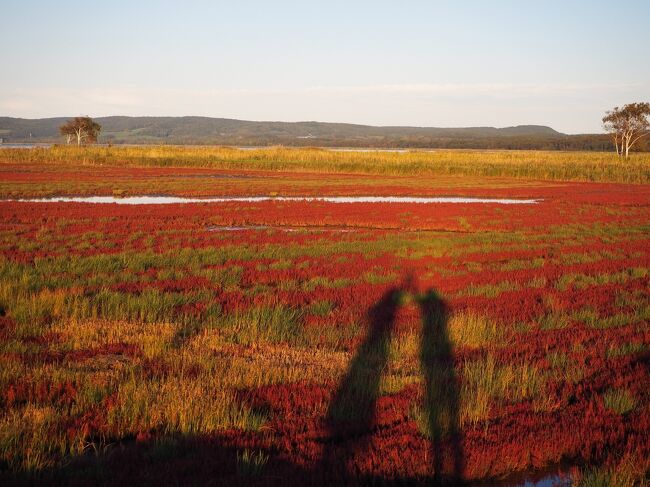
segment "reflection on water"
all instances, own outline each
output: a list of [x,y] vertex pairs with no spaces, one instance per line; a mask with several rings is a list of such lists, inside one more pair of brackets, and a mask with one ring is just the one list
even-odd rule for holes
[[48,148],[53,145],[49,143],[9,143],[5,142],[0,144],[0,149],[4,148],[9,149],[22,149],[43,148]]
[[427,204],[443,203],[462,204],[480,203],[501,204],[534,204],[540,201],[536,199],[510,199],[455,197],[419,197],[397,196],[306,196],[284,197],[259,196],[251,197],[215,197],[197,198],[173,196],[141,196],[119,197],[109,196],[65,197],[37,198],[12,200],[8,201],[37,202],[65,202],[134,205],[207,203],[238,202],[255,202],[276,201],[291,202],[308,201],[334,203],[404,203]]
[[533,472],[514,474],[500,481],[480,481],[475,484],[480,487],[486,486],[513,487],[569,487],[574,484],[575,478],[569,465],[563,464],[552,467],[540,472]]

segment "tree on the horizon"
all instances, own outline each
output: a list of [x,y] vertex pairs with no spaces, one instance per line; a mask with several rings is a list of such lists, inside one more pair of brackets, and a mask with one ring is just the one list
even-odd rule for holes
[[70,144],[73,138],[76,138],[78,147],[85,143],[95,143],[101,130],[101,125],[88,116],[84,117],[76,117],[72,120],[67,121],[67,122],[59,127],[61,135],[65,136],[67,144]]
[[644,137],[650,134],[650,103],[644,102],[627,104],[620,108],[616,107],[612,110],[608,111],[602,120],[604,129],[612,135],[618,157],[629,157],[629,150]]

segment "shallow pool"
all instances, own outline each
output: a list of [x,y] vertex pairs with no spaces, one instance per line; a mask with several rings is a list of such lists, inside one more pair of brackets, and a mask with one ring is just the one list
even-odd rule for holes
[[172,196],[133,196],[125,197],[103,196],[75,196],[65,197],[56,197],[10,200],[10,201],[33,202],[44,202],[48,203],[63,202],[106,204],[137,205],[172,204],[222,203],[226,202],[255,202],[276,201],[289,202],[312,201],[345,204],[356,203],[400,203],[433,204],[445,203],[460,204],[535,204],[541,200],[534,199],[473,198],[469,197],[422,197],[400,196],[301,196],[281,197],[265,196],[243,197],[211,197],[199,198]]

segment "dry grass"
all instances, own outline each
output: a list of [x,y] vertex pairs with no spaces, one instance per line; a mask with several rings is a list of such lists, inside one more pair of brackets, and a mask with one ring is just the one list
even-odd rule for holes
[[488,319],[486,317],[473,312],[461,312],[451,316],[448,326],[451,340],[455,347],[462,346],[472,347],[495,346],[502,345],[504,338],[504,332],[503,328],[498,326],[496,322]]
[[630,455],[626,455],[615,465],[606,465],[594,468],[587,468],[578,474],[574,484],[577,487],[623,487],[644,486],[648,486],[648,472],[650,472],[650,459],[646,458],[637,458]]
[[494,357],[489,353],[485,358],[464,363],[463,380],[461,391],[461,424],[474,424],[489,418],[490,407],[501,402],[515,402],[523,400],[532,400],[538,397],[543,391],[545,381],[541,373],[535,367],[527,365],[498,365]]
[[442,175],[497,176],[557,180],[606,181],[646,183],[650,180],[650,153],[634,154],[624,162],[611,153],[589,152],[522,151],[460,151],[442,150],[433,152],[413,151],[402,153],[380,152],[339,152],[315,148],[306,149],[275,147],[250,150],[222,147],[152,146],[126,147],[78,147],[55,146],[51,148],[19,149],[4,149],[0,154],[0,162],[62,164],[77,163],[93,165],[156,166],[183,166],[234,169],[301,171],[398,175]]

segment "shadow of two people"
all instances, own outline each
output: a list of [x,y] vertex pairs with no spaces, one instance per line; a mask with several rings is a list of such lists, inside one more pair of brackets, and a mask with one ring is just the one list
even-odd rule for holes
[[436,291],[431,289],[421,294],[416,293],[412,277],[408,276],[401,285],[387,290],[380,299],[368,312],[369,329],[331,401],[327,414],[327,425],[329,436],[323,456],[323,462],[327,464],[327,469],[335,471],[343,478],[354,473],[347,471],[349,457],[356,451],[361,451],[369,440],[376,421],[376,403],[380,393],[380,381],[388,361],[392,336],[397,313],[406,297],[414,296],[420,310],[422,321],[419,358],[424,379],[424,403],[422,408],[426,433],[430,440],[429,465],[429,474],[434,483],[460,483],[463,475],[463,454],[459,423],[459,386],[454,366],[453,351],[448,329],[448,306]]

